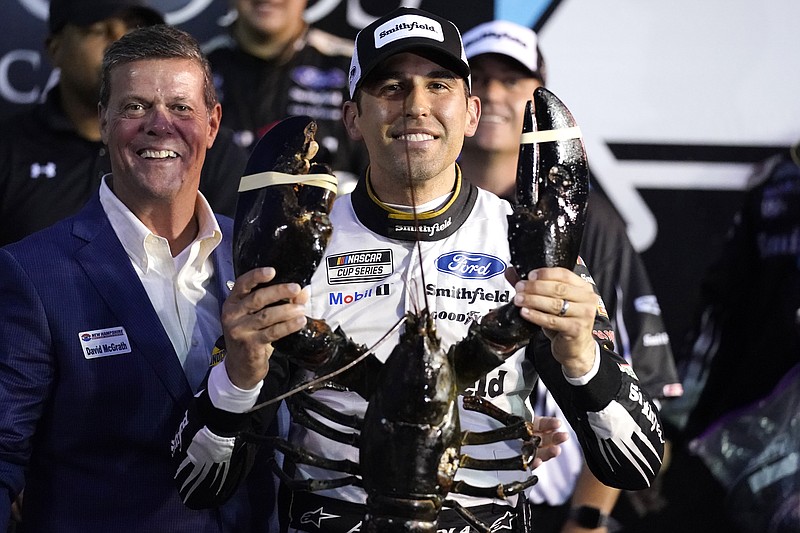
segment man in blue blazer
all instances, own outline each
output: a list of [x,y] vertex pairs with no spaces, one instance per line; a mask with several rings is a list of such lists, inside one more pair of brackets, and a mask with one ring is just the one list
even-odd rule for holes
[[[166,25],[132,31],[109,48],[103,61],[103,84],[99,107],[103,140],[110,152],[112,173],[104,177],[99,193],[77,215],[0,250],[0,525],[4,525],[20,492],[24,532],[249,532],[254,524],[267,524],[258,514],[268,510],[269,487],[253,491],[262,502],[258,508],[247,506],[246,488],[222,509],[195,511],[184,506],[174,484],[169,442],[209,367],[214,342],[222,332],[220,316],[232,286],[231,219],[215,216],[197,188],[206,151],[213,143],[222,117],[206,61],[191,36]],[[251,274],[259,283],[271,278],[271,272]]]

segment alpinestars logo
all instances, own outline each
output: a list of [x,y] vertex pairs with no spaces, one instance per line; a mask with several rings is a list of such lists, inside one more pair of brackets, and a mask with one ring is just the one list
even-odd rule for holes
[[300,519],[300,524],[313,524],[318,530],[321,526],[322,520],[340,517],[337,515],[325,513],[322,506],[320,508],[314,511],[304,513]]
[[511,531],[513,528],[513,522],[515,518],[515,515],[509,511],[505,511],[507,512],[500,518],[495,521],[491,526],[490,530],[492,533],[505,530]]

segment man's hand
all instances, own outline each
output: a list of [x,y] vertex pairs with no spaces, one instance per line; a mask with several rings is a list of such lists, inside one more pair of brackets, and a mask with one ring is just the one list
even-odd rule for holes
[[594,362],[596,346],[592,331],[598,303],[598,297],[591,284],[570,270],[558,267],[538,269],[530,272],[527,280],[519,281],[515,287],[517,293],[513,302],[521,308],[521,317],[542,327],[545,334],[551,341],[552,353],[564,368],[565,373],[571,377],[580,377],[590,371]]
[[538,468],[544,462],[558,456],[561,452],[560,445],[569,440],[569,433],[565,431],[559,431],[562,424],[561,420],[555,417],[539,416],[534,416],[534,433],[541,438],[541,440],[534,460],[531,466],[532,469]]
[[224,363],[228,376],[232,383],[241,389],[250,390],[266,377],[269,366],[269,359],[273,351],[272,342],[301,329],[306,323],[304,306],[308,299],[308,293],[297,284],[292,283],[276,285],[255,289],[260,285],[268,282],[274,278],[275,270],[270,267],[253,269],[237,278],[233,289],[223,305],[221,318],[227,353]]

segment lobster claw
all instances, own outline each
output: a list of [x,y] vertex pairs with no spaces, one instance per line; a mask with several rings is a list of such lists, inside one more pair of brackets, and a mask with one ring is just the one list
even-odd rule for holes
[[308,116],[294,116],[279,122],[262,137],[251,154],[241,180],[234,222],[233,260],[236,277],[256,267],[273,266],[277,275],[269,284],[293,282],[306,286],[320,262],[332,232],[329,215],[336,193],[336,178],[326,166],[310,163],[319,148],[314,138],[318,125]]
[[514,213],[509,216],[509,237],[512,265],[524,279],[531,270],[542,267],[563,267],[572,270],[577,260],[584,227],[589,186],[587,158],[580,131],[570,111],[551,91],[541,87],[534,90],[532,102],[528,101],[525,112],[519,152]]

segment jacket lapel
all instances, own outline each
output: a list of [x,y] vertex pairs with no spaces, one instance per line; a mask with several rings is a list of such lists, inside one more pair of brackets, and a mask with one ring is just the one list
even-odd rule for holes
[[86,242],[83,246],[78,246],[75,258],[114,315],[125,328],[136,353],[148,361],[155,374],[176,401],[181,403],[192,394],[189,384],[172,345],[125,251],[108,220],[96,195],[75,220],[73,227],[73,236]]
[[222,241],[212,254],[215,275],[214,278],[221,311],[221,306],[232,290],[234,278],[234,272],[232,256],[232,232],[233,234],[232,222],[229,218],[218,216],[217,217],[223,237]]

